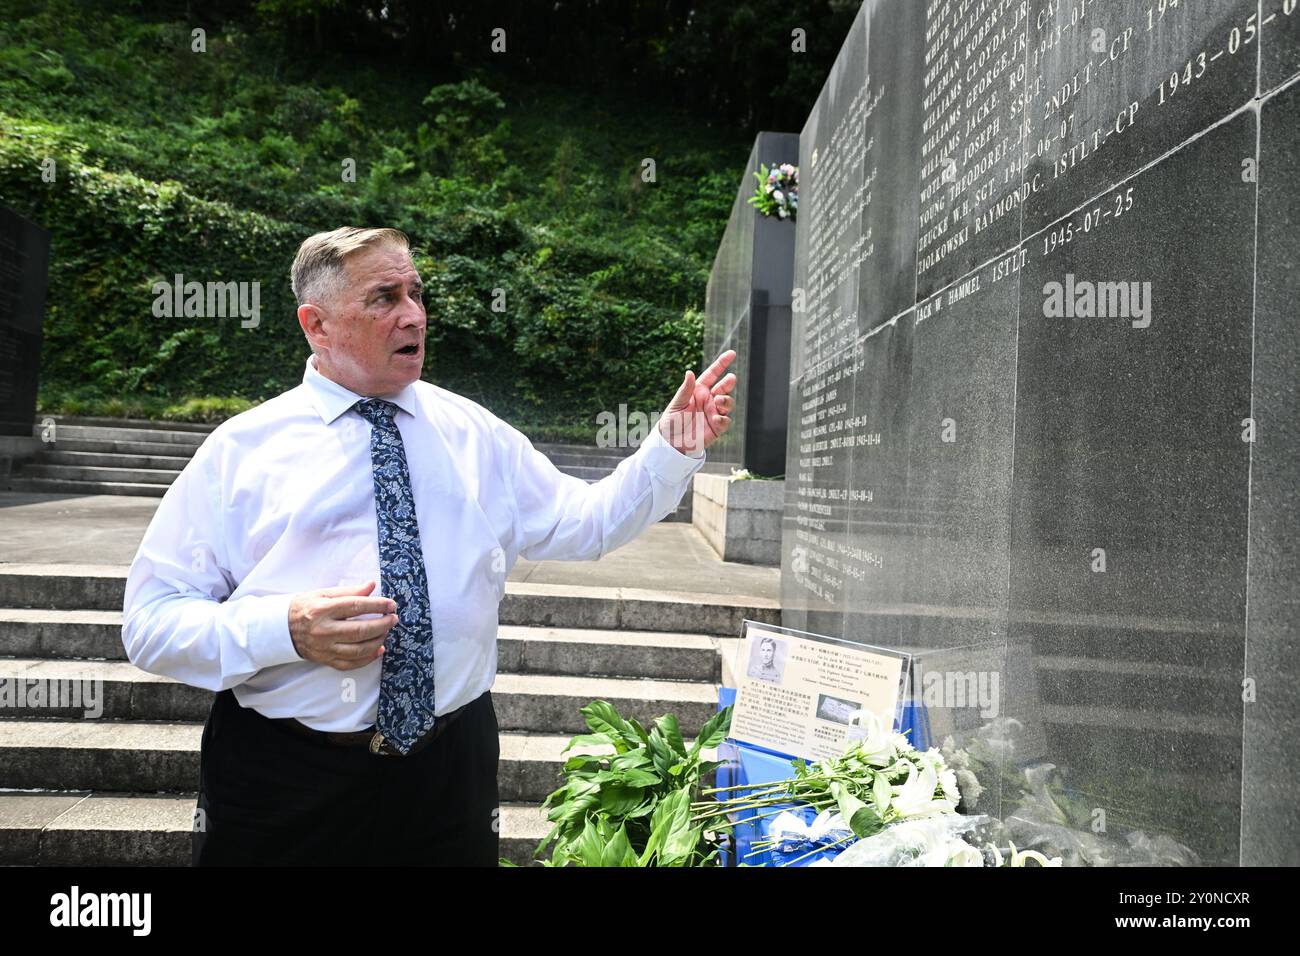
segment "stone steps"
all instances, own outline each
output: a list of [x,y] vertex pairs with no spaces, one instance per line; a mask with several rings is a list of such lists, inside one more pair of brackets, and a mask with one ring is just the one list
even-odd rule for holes
[[39,463],[46,466],[105,468],[119,468],[156,471],[155,470],[180,472],[193,456],[178,456],[162,454],[147,454],[68,450],[42,450],[39,454]]
[[[0,865],[83,866],[189,866],[191,861],[191,834],[195,823],[196,794],[152,794],[71,791],[35,793],[0,792]],[[501,855],[520,865],[528,864],[539,841],[546,835],[550,826],[539,806],[502,804],[501,811]]]
[[[6,789],[147,792],[185,792],[193,789],[199,776],[202,722],[172,722],[79,720],[0,720],[0,757]],[[541,803],[561,782],[560,772],[565,759],[575,753],[610,753],[608,746],[583,746],[566,753],[570,735],[528,734],[507,731],[500,734],[499,786],[503,803]],[[716,750],[705,750],[705,759],[715,759]]]
[[[7,481],[10,490],[85,495],[115,495],[161,497],[216,425],[91,417],[43,416],[33,425],[33,435],[47,440],[31,461],[23,463]],[[591,483],[612,473],[620,462],[636,451],[631,448],[605,448],[558,443],[544,443],[534,446],[548,456],[560,471]],[[680,506],[662,520],[690,521],[691,497],[688,493]],[[52,432],[42,423],[50,418],[55,424]]]
[[[647,723],[659,714],[676,713],[685,733],[696,733],[716,708],[716,685],[684,681],[670,681],[639,678],[579,677],[542,674],[498,674],[492,691],[501,730],[578,734],[588,729],[578,709],[594,699],[607,699],[621,712]],[[38,681],[51,689],[58,680],[73,694],[86,693],[85,682],[94,681],[94,718],[110,721],[204,721],[212,705],[212,692],[140,670],[124,661],[47,660],[36,658],[4,658],[0,660],[0,681]],[[88,716],[84,698],[78,696],[56,708],[43,699],[17,700],[3,711],[7,719],[78,718]]]
[[85,496],[92,495],[108,495],[163,498],[168,486],[157,484],[113,482],[99,482],[42,478],[24,478],[20,474],[8,480],[9,490],[17,492],[40,493],[55,493]]
[[65,426],[89,426],[191,432],[206,435],[216,428],[217,424],[177,421],[168,421],[148,419],[131,419],[112,417],[53,415],[38,415],[37,425],[47,419],[51,419],[61,428]]
[[29,479],[125,484],[144,484],[169,485],[180,475],[180,470],[157,469],[153,468],[93,467],[81,465],[47,464],[39,462],[25,464],[22,470],[22,478]]
[[187,446],[157,442],[139,441],[126,441],[107,439],[73,439],[63,437],[59,432],[57,441],[45,443],[41,454],[58,453],[83,453],[161,456],[187,461],[192,457],[198,446]]
[[593,445],[583,445],[570,443],[534,442],[533,447],[554,461],[561,459],[577,461],[589,460],[610,461],[615,465],[621,460],[632,455],[637,450],[632,447],[604,447]]
[[[108,425],[86,425],[61,422],[56,421],[52,436],[56,444],[68,439],[125,442],[143,442],[196,449],[208,436],[208,432],[198,432],[168,427],[128,427]],[[45,428],[38,421],[33,428],[33,436],[40,438],[50,437]]]
[[[703,635],[624,631],[613,632],[590,629],[533,628],[510,625],[498,629],[498,669],[502,672],[587,676],[641,677],[716,682],[720,676],[716,641]],[[122,612],[0,608],[0,657],[125,661],[126,657],[121,637]]]
[[[501,624],[551,628],[650,631],[731,637],[740,634],[743,619],[775,624],[780,622],[779,603],[773,600],[694,592],[665,592],[646,589],[529,584],[525,582],[509,582],[498,612]],[[0,563],[0,608],[33,608],[74,610],[121,610],[127,569],[122,566]]]
[[[13,692],[21,680],[63,681],[66,690],[97,679],[102,715],[87,719],[85,706],[60,710],[12,700],[0,720],[0,863],[51,865],[187,865],[203,724],[211,705],[212,693],[138,670],[126,660],[121,641],[122,605],[126,570],[121,566],[0,564],[0,681]],[[549,828],[539,805],[559,784],[569,737],[589,731],[578,709],[600,698],[647,725],[664,713],[676,714],[688,739],[715,711],[721,668],[719,635],[733,636],[742,616],[779,619],[775,604],[756,606],[735,597],[667,593],[634,589],[509,584],[498,639],[498,672],[492,692],[501,732],[502,855],[525,865]]]
[[[98,565],[36,565],[0,564],[0,679],[12,690],[18,680],[99,681],[102,717],[87,720],[84,707],[58,710],[40,706],[5,707],[0,720],[0,864],[77,865],[188,865],[202,730],[213,694],[140,671],[125,659],[121,633],[126,567]],[[538,842],[549,829],[539,805],[559,784],[569,737],[588,731],[578,708],[600,698],[647,725],[663,713],[676,714],[688,739],[715,711],[720,670],[719,637],[736,635],[744,618],[779,622],[777,602],[753,602],[731,595],[677,594],[640,589],[567,587],[508,582],[499,613],[498,670],[493,696],[501,731],[502,855],[528,864]],[[161,497],[212,428],[114,420],[58,420],[54,438],[11,483],[13,490]],[[562,471],[593,482],[612,471],[632,450],[538,445]],[[668,520],[690,520],[688,497]]]
[[[147,792],[183,792],[194,789],[199,773],[202,722],[175,722],[80,720],[0,720],[0,759],[5,788],[20,790],[92,790]],[[500,791],[503,802],[540,803],[560,784],[560,773],[570,736],[506,732],[501,733]],[[579,748],[572,752],[609,752],[607,748]]]

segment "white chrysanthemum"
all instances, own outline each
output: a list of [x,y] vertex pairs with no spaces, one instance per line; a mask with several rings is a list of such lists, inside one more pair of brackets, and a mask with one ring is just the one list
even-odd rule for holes
[[863,736],[857,744],[863,760],[872,766],[883,767],[895,760],[897,748],[894,735],[875,714],[865,710],[858,710],[852,715],[856,725],[862,729]]
[[984,860],[982,851],[962,841],[952,841],[949,846],[949,856],[945,865],[952,867],[984,867]]
[[945,768],[939,772],[938,776],[939,784],[945,796],[956,804],[961,802],[961,792],[958,785],[956,773],[951,769]]
[[944,812],[948,813],[955,812],[955,801],[946,799],[935,799],[934,795],[938,784],[937,773],[932,763],[922,760],[920,764],[908,763],[908,778],[902,783],[893,787],[894,794],[891,805],[902,817],[906,818]]
[[959,791],[967,811],[973,810],[977,805],[980,795],[985,791],[975,774],[964,768],[956,771]]

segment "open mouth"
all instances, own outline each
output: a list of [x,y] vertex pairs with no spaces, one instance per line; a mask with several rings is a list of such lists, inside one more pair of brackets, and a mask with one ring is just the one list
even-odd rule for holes
[[413,344],[411,345],[405,346],[397,350],[397,354],[408,355],[416,355],[419,351],[419,344]]

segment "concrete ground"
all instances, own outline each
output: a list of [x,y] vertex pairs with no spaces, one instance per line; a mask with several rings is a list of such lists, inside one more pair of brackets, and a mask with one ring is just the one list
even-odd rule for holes
[[[779,569],[722,561],[692,524],[681,522],[659,522],[624,547],[596,561],[518,561],[508,580],[533,584],[557,584],[723,594],[780,601]],[[80,496],[40,493],[0,492],[0,563],[59,563],[129,565],[160,499],[108,495]]]

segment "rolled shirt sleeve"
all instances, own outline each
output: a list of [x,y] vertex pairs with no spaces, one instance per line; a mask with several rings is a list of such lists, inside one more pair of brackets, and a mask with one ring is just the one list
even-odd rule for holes
[[124,601],[122,639],[128,659],[142,670],[217,692],[240,684],[264,668],[302,660],[292,642],[287,624],[291,594],[249,595],[229,599],[236,587],[228,567],[226,536],[212,459],[214,442],[210,436],[166,492],[142,540],[127,576]]
[[503,422],[498,425],[507,465],[507,476],[514,493],[516,512],[515,553],[530,560],[595,560],[625,544],[676,508],[695,474],[703,465],[706,454],[685,455],[672,446],[655,425],[635,453],[622,460],[613,473],[592,484],[562,472],[543,454],[535,449],[525,435]]

